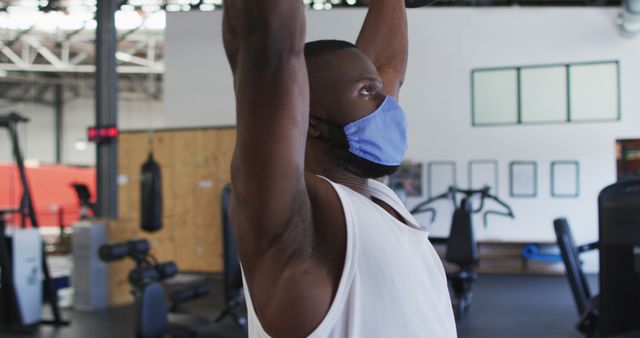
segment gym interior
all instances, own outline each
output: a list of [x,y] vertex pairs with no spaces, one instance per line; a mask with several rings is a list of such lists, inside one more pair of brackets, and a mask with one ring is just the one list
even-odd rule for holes
[[[223,0],[46,0],[42,1],[0,0],[0,262],[0,337],[78,338],[99,337],[248,337],[250,332],[239,257],[230,213],[231,165],[237,134],[234,80],[223,45]],[[457,333],[460,338],[503,337],[640,337],[640,46],[640,0],[407,0],[409,55],[400,102],[406,113],[408,148],[399,170],[383,179],[429,235],[445,269]],[[329,39],[356,40],[372,0],[304,0],[307,41]],[[430,286],[410,291],[419,299]]]

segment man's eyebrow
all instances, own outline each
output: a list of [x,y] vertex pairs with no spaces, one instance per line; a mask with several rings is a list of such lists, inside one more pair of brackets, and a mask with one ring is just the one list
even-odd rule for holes
[[358,82],[368,81],[375,82],[380,83],[378,84],[383,84],[383,83],[382,79],[375,77],[371,76],[367,76],[359,79]]

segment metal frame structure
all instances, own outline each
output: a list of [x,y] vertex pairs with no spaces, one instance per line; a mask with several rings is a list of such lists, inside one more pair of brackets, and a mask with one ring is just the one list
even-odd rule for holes
[[[565,6],[569,5],[580,6],[620,6],[623,0],[438,0],[432,5],[441,6],[505,6],[518,5],[541,6]],[[212,10],[222,7],[222,0],[200,0],[187,2],[178,0],[120,0],[120,6],[125,6],[136,9],[149,8],[156,8],[171,11]],[[329,9],[333,7],[358,6],[367,6],[370,0],[304,0],[305,4],[312,8],[319,9]],[[78,1],[74,2],[66,0],[48,0],[45,5],[30,5],[44,11],[56,11],[66,8],[70,5],[83,6],[95,6],[95,1],[86,1],[84,4]],[[7,8],[9,5],[13,5],[30,2],[22,0],[2,0],[0,3],[0,11]],[[325,7],[325,3],[330,5]]]
[[[93,58],[94,50],[95,32],[87,30],[71,35],[61,36],[55,33],[6,31],[3,38],[0,42],[0,72],[5,75],[9,72],[67,73],[94,73],[96,69]],[[118,72],[124,74],[164,74],[164,64],[161,58],[164,38],[161,32],[148,31],[135,34],[128,34],[120,39],[115,56],[119,62]]]
[[[26,172],[23,155],[18,142],[17,124],[28,122],[29,120],[15,113],[0,116],[0,128],[4,128],[8,130],[14,158],[18,170],[23,190],[19,210],[8,210],[0,211],[0,218],[5,213],[15,213],[20,215],[22,229],[26,227],[26,220],[29,219],[31,226],[35,228],[39,227],[34,205],[31,194],[30,186]],[[57,297],[46,259],[45,254],[44,245],[43,243],[42,256],[43,289],[46,301],[50,304],[53,317],[53,320],[41,320],[40,323],[59,327],[69,325],[62,317]],[[21,330],[25,328],[18,310],[16,313],[9,313],[7,318],[1,318],[0,323],[1,329],[16,330]],[[0,219],[0,239],[2,246],[0,250],[2,270],[6,270],[9,265],[8,261],[8,251],[4,246],[4,238],[5,234],[3,221]],[[11,273],[2,272],[2,285],[9,285],[1,292],[6,293],[7,288],[13,288],[13,282],[7,280]],[[10,306],[17,310],[19,305],[16,298],[10,294],[16,292],[13,290],[7,294],[12,303]]]

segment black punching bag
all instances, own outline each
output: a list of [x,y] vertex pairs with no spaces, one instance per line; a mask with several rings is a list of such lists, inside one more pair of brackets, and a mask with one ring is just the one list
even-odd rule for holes
[[148,232],[154,232],[160,230],[162,227],[162,195],[161,172],[160,167],[157,162],[155,162],[151,153],[150,153],[147,161],[142,165],[141,172],[141,229]]

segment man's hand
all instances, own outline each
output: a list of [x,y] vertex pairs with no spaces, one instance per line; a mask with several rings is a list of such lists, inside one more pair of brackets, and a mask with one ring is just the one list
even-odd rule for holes
[[405,0],[370,0],[370,7],[356,44],[371,60],[376,67],[384,82],[383,89],[384,94],[397,97],[404,80],[407,66],[408,54],[408,39]]

